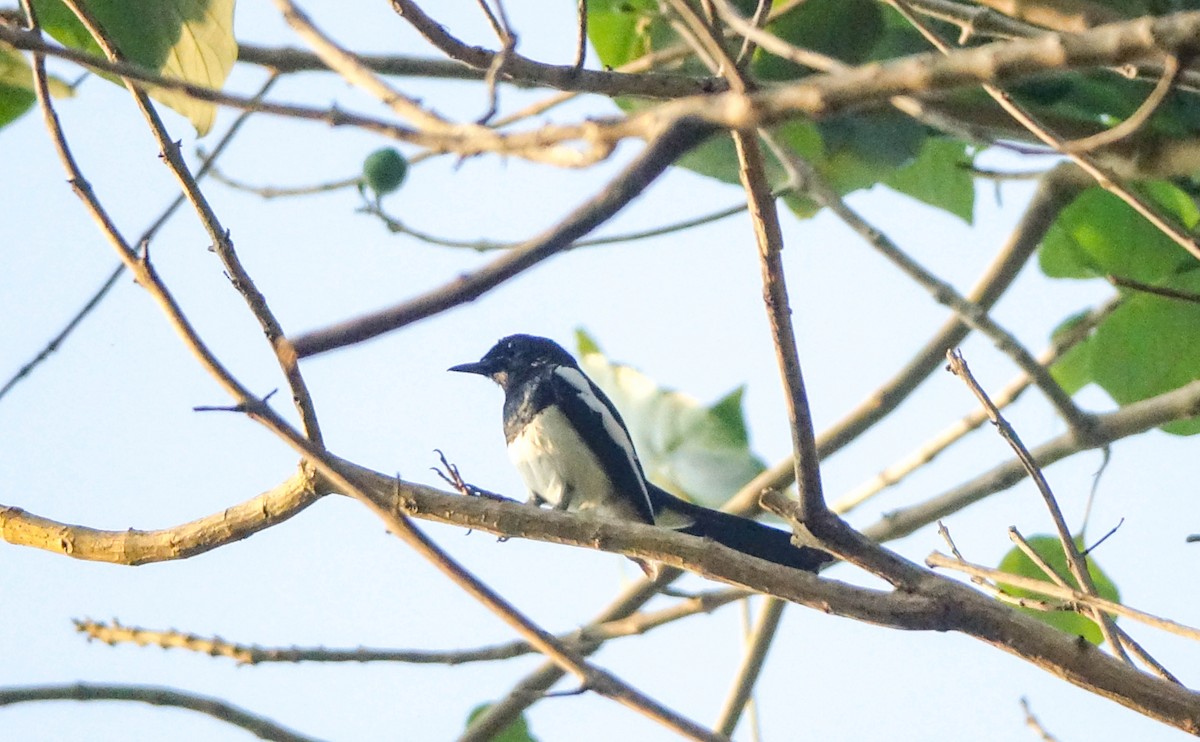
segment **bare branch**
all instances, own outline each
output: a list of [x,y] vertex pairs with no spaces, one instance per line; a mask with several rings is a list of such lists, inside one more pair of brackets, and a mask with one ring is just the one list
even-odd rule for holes
[[1162,76],[1150,94],[1134,112],[1123,121],[1110,129],[1085,138],[1063,143],[1066,152],[1082,152],[1103,147],[1130,136],[1146,123],[1166,98],[1170,92],[1180,72],[1180,62],[1176,55],[1168,55]]
[[26,702],[60,700],[89,701],[133,701],[152,705],[180,708],[198,712],[247,731],[262,739],[278,742],[318,742],[313,738],[294,732],[264,717],[252,713],[219,699],[169,688],[154,686],[75,683],[75,684],[0,688],[0,707]]
[[752,692],[764,666],[768,652],[779,628],[786,602],[775,598],[768,598],[762,608],[758,621],[754,627],[731,691],[724,704],[716,724],[716,729],[721,733],[731,737],[752,697]]
[[640,194],[680,156],[711,134],[712,128],[685,120],[664,132],[650,145],[605,188],[570,214],[552,229],[533,239],[514,247],[511,252],[478,271],[391,308],[299,336],[292,341],[296,351],[303,358],[366,340],[399,328],[475,299],[521,272],[571,247],[575,241],[614,215]]
[[1014,586],[1048,596],[1094,608],[1112,615],[1125,617],[1185,638],[1200,641],[1200,630],[1112,602],[1093,594],[1056,585],[1050,582],[1008,573],[973,564],[934,552],[925,560],[930,567],[940,567]]
[[[1149,399],[1127,405],[1115,412],[1095,415],[1091,438],[1083,442],[1069,432],[1050,440],[1030,452],[1032,459],[1042,468],[1084,450],[1101,448],[1115,441],[1161,426],[1168,422],[1200,416],[1200,381],[1194,381],[1182,387]],[[864,530],[864,534],[875,540],[900,538],[931,522],[960,510],[990,495],[1013,486],[1029,475],[1022,463],[1014,458],[944,493],[919,504],[886,514],[879,522]]]
[[966,325],[984,334],[1023,371],[1032,379],[1073,431],[1085,437],[1090,426],[1090,418],[1074,404],[1071,398],[1051,375],[1015,337],[993,320],[985,311],[962,296],[952,286],[921,266],[881,231],[873,227],[849,207],[813,166],[788,148],[777,145],[775,149],[783,165],[793,173],[793,179],[803,183],[804,191],[817,203],[829,209],[887,259],[931,294],[936,301],[954,310]]
[[[986,410],[990,419],[1025,467],[1041,494],[1053,521],[1070,571],[1084,592],[1090,595],[1099,595],[1085,559],[1080,552],[1062,514],[1061,509],[1044,475],[1017,434],[972,375],[960,351],[952,350],[947,353],[949,370],[964,381]],[[1092,611],[1096,622],[1113,652],[1126,661],[1130,661],[1116,637],[1110,621],[1098,611]]]
[[1167,287],[1148,284],[1125,277],[1111,275],[1106,277],[1109,282],[1115,286],[1172,299],[1193,303],[1200,303],[1200,295],[1194,292],[1184,291]]
[[[1088,154],[1073,150],[1067,142],[1039,122],[1026,110],[1014,101],[1010,95],[993,84],[984,83],[982,87],[994,100],[1018,122],[1040,140],[1057,151],[1066,155],[1096,180],[1101,187],[1118,197],[1167,236],[1195,257],[1200,260],[1200,242],[1171,216],[1164,213],[1155,205],[1119,182],[1117,175]],[[931,29],[912,14],[904,0],[886,0],[912,23],[931,43],[945,54],[953,53],[947,44]],[[1178,53],[1191,54],[1191,44]],[[1164,50],[1175,57],[1176,52]],[[1175,75],[1170,75],[1172,82]]]
[[0,538],[11,544],[36,548],[82,560],[132,566],[178,559],[185,559],[246,538],[293,517],[322,497],[308,472],[300,470],[273,488],[246,501],[193,521],[165,529],[147,531],[132,529],[110,531],[63,523],[35,515],[20,508],[0,505]]
[[[457,126],[447,132],[422,132],[347,112],[277,104],[251,104],[246,98],[155,75],[133,64],[101,62],[93,56],[54,46],[27,32],[0,25],[0,40],[19,48],[70,59],[90,67],[162,87],[181,90],[199,99],[340,125],[353,125],[439,152],[452,151],[464,155],[494,152],[575,167],[595,162],[609,154],[615,142],[628,137],[645,138],[682,119],[700,119],[728,129],[753,129],[799,116],[826,117],[856,106],[885,101],[897,95],[925,93],[983,83],[1000,84],[1043,71],[1133,62],[1153,53],[1188,53],[1200,30],[1200,11],[1130,20],[1075,35],[1049,34],[1035,39],[1011,41],[960,50],[945,56],[918,55],[880,64],[872,64],[833,74],[809,76],[800,81],[749,94],[724,93],[661,103],[627,117],[603,122],[541,127],[535,131],[502,134],[474,126]],[[569,142],[583,145],[583,149],[564,146]]]
[[[988,420],[987,413],[980,408],[948,426],[911,453],[836,500],[831,506],[835,512],[845,513],[888,488],[897,484],[913,472],[932,461]],[[1087,317],[1072,326],[1069,331],[1055,337],[1051,347],[1036,358],[1039,365],[1048,368],[1067,350],[1086,339],[1089,332],[1114,311],[1124,300],[1118,296],[1089,313]],[[1028,375],[1022,373],[992,398],[1000,410],[1016,401],[1033,382]]]
[[[317,647],[274,648],[235,643],[216,637],[209,637],[172,630],[162,631],[122,625],[118,620],[110,623],[75,619],[76,630],[93,640],[112,645],[130,643],[140,646],[155,646],[165,649],[177,648],[215,657],[225,657],[241,664],[319,662],[352,663],[387,662],[454,665],[505,660],[537,652],[528,642],[519,640],[475,649],[437,650],[405,650],[359,647],[352,649]],[[725,605],[745,598],[753,593],[743,589],[725,588],[698,594],[680,601],[672,607],[652,612],[634,614],[626,618],[592,625],[559,636],[560,641],[576,650],[616,638],[640,635],[682,619],[703,613],[710,613]]]

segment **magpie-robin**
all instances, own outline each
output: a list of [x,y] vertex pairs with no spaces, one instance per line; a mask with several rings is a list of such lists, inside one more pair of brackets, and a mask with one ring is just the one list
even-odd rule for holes
[[591,511],[600,516],[665,526],[689,534],[712,539],[728,547],[777,564],[814,572],[833,557],[820,550],[792,545],[789,533],[750,520],[699,506],[676,497],[647,481],[625,424],[613,403],[582,371],[574,358],[558,344],[546,338],[520,334],[503,338],[477,362],[458,365],[448,370],[488,376],[506,392],[502,418],[509,454],[531,494],[530,502],[569,511]]

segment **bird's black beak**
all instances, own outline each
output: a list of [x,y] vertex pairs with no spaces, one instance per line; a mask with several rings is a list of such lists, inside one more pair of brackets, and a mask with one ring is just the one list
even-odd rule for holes
[[448,371],[468,373],[476,374],[486,376],[491,376],[493,371],[489,364],[480,361],[470,363],[460,364],[449,368]]

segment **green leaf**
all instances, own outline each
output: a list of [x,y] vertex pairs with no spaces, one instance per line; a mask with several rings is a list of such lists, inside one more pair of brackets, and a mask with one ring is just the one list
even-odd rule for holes
[[742,393],[739,389],[708,408],[688,395],[658,386],[653,380],[629,366],[613,363],[604,356],[595,342],[582,331],[578,331],[580,365],[592,380],[613,400],[627,425],[647,477],[663,488],[709,506],[718,506],[765,468],[763,462],[750,451],[740,405]]
[[[656,50],[683,43],[660,12],[657,0],[590,0],[587,4],[587,23],[588,37],[605,68],[616,68]],[[671,69],[676,73],[709,76],[708,70],[693,57],[688,57],[681,66]],[[733,0],[733,4],[743,15],[752,14],[756,5],[755,0]],[[734,55],[740,46],[740,39],[729,41],[726,48]]]
[[[537,742],[536,738],[531,734],[526,717],[522,713],[506,728],[490,738],[491,742]],[[477,718],[489,710],[494,705],[485,703],[475,707],[469,713],[467,722],[469,726]]]
[[[767,25],[767,31],[794,45],[836,58],[848,64],[858,64],[867,60],[884,33],[884,22],[879,3],[872,0],[808,0]],[[809,70],[759,49],[756,53],[751,68],[754,75],[760,79],[774,81],[791,80],[809,74]]]
[[400,152],[391,147],[384,147],[373,152],[365,158],[363,165],[363,183],[376,194],[377,199],[382,196],[398,189],[405,179],[408,169],[408,162]]
[[589,39],[602,63],[606,68],[616,68],[667,43],[675,37],[668,24],[661,19],[655,0],[590,0],[587,5],[587,27]]
[[[1091,381],[1099,385],[1119,404],[1125,405],[1171,391],[1200,378],[1200,304],[1124,289],[1125,300],[1087,339],[1057,363],[1051,372],[1072,393]],[[1111,194],[1094,187],[1083,193],[1061,213],[1042,244],[1039,258],[1043,271],[1053,277],[1086,278],[1111,274],[1200,296],[1200,272],[1193,257]],[[1163,181],[1139,184],[1138,190],[1189,230],[1200,222],[1200,212],[1189,195],[1174,185]],[[1181,435],[1200,434],[1200,420],[1194,418],[1165,424],[1162,430]]]
[[[4,44],[0,44],[0,128],[29,111],[36,101],[34,89],[32,68],[24,55],[18,51]],[[71,87],[59,78],[48,75],[47,84],[51,95],[57,98],[71,97],[74,93]]]
[[1084,342],[1071,348],[1058,359],[1050,369],[1052,378],[1061,386],[1068,395],[1072,395],[1093,381],[1092,360],[1093,356],[1091,343]]
[[917,158],[906,166],[885,175],[882,182],[892,189],[955,215],[969,224],[973,222],[975,195],[974,179],[969,168],[973,161],[968,145],[960,141],[942,137],[926,137]]
[[[1018,608],[1023,611],[1062,631],[1082,637],[1093,644],[1099,645],[1103,640],[1099,627],[1090,619],[1072,611],[1057,611],[1047,612]],[[1073,587],[1078,588],[1078,584],[1068,569],[1061,543],[1056,536],[1040,535],[1027,538],[1028,543],[1036,553]],[[1000,570],[1007,573],[1048,582],[1049,578],[1019,548],[1015,547],[1005,555],[999,566]],[[1087,557],[1086,564],[1099,596],[1113,602],[1120,602],[1119,592],[1112,580],[1099,568],[1094,559]],[[1033,591],[1001,583],[1000,587],[1006,592],[1014,596],[1040,599],[1044,597]],[[1082,548],[1082,543],[1077,539],[1077,547]]]
[[33,92],[26,88],[4,84],[0,84],[0,128],[22,116],[34,105],[36,98]]
[[[82,4],[125,59],[166,77],[177,78],[209,88],[221,88],[236,58],[237,45],[233,35],[233,0],[85,0]],[[44,28],[64,45],[101,55],[99,46],[71,11],[59,0],[34,0],[34,5]],[[178,91],[151,89],[150,96],[189,119],[200,136],[208,132],[215,118],[216,104],[194,99]]]
[[[1052,377],[1068,394],[1072,394],[1092,382],[1091,360],[1092,356],[1092,345],[1085,339],[1063,353],[1050,369]],[[1052,338],[1056,340],[1063,334],[1068,332],[1076,325],[1091,314],[1091,310],[1083,310],[1069,317],[1058,325],[1052,332]]]
[[[907,116],[885,107],[876,110],[852,112],[818,122],[795,120],[774,128],[774,134],[810,163],[841,196],[883,182],[904,193],[970,221],[973,215],[974,189],[970,173],[960,165],[970,161],[965,144],[932,138],[925,127]],[[854,64],[878,58],[881,50],[889,55],[924,48],[924,42],[894,10],[886,9],[873,0],[806,0],[770,23],[768,29],[790,42]],[[647,53],[683,43],[662,18],[655,0],[597,0],[589,4],[589,36],[605,66],[618,66]],[[716,136],[679,159],[677,165],[726,183],[739,183],[739,164],[730,138]],[[763,79],[792,80],[812,72],[758,49],[751,65],[752,73]],[[806,219],[819,211],[817,204],[802,196],[787,193],[785,203],[797,215]],[[786,184],[785,170],[772,157],[766,163],[768,181],[774,189]],[[674,71],[684,74],[709,74],[693,58]],[[635,111],[646,103],[622,98],[616,102],[624,111]],[[743,13],[751,13],[756,3],[751,0],[737,2]]]
[[742,402],[746,388],[743,384],[711,406],[709,410],[717,423],[729,437],[730,442],[743,446],[748,446],[749,440],[748,431],[745,424]]
[[[33,71],[26,57],[20,52],[0,42],[0,84],[15,87],[23,88],[31,92],[34,90]],[[47,84],[50,94],[56,98],[66,98],[74,96],[74,92],[71,86],[56,76],[48,75]]]
[[885,110],[871,115],[844,115],[820,121],[817,125],[828,154],[849,151],[871,166],[882,169],[902,167],[916,158],[926,137],[924,128],[911,118],[898,112]]
[[581,356],[596,353],[598,354],[602,352],[595,340],[582,328],[577,328],[575,332],[578,351]]
[[[1091,382],[1098,384],[1119,404],[1126,405],[1171,391],[1200,378],[1200,303],[1163,297],[1141,291],[1123,290],[1124,300],[1084,341],[1067,352],[1051,369],[1052,374],[1068,393],[1074,393]],[[1200,296],[1200,268],[1175,274],[1154,284]],[[1166,432],[1181,435],[1200,434],[1200,418],[1194,417],[1160,426]],[[1056,332],[1063,330],[1072,320],[1061,324]]]
[[[1128,292],[1125,302],[1099,327],[1088,342],[1091,347],[1091,370],[1093,378],[1115,401],[1122,405],[1156,396],[1200,378],[1200,304],[1162,297],[1144,292]],[[1158,282],[1161,286],[1200,295],[1200,270],[1191,270]],[[1184,435],[1200,433],[1200,419],[1193,418],[1164,425],[1163,431]]]
[[[1152,284],[1194,261],[1184,250],[1117,197],[1095,186],[1081,193],[1059,216],[1048,232],[1040,248],[1039,263],[1047,276],[1066,278],[1088,278],[1112,274]],[[1200,213],[1188,195],[1174,185],[1164,182],[1142,183],[1138,190],[1162,209],[1173,216],[1187,229],[1192,229],[1200,218]]]

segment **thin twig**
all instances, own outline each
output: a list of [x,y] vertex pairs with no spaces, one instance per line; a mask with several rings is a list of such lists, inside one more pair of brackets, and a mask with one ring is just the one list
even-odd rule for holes
[[495,15],[491,11],[487,0],[477,0],[477,4],[482,8],[501,44],[501,48],[487,68],[484,78],[486,93],[489,104],[484,114],[476,120],[476,124],[486,124],[495,116],[499,106],[499,94],[498,83],[505,68],[515,51],[518,39],[511,27],[502,0],[494,0],[497,10]]
[[966,299],[949,284],[927,270],[903,251],[884,233],[868,223],[842,199],[813,166],[789,148],[777,143],[773,137],[767,136],[766,140],[790,175],[793,187],[806,193],[819,204],[829,209],[881,254],[930,293],[935,300],[953,310],[966,325],[984,334],[1022,370],[1030,377],[1074,432],[1086,437],[1091,426],[1091,417],[1076,406],[1070,396],[1019,340],[993,320],[982,308]]
[[[1070,571],[1083,591],[1091,595],[1099,595],[1084,558],[1080,553],[1075,541],[1066,524],[1059,506],[1042,471],[1014,430],[972,375],[960,351],[950,349],[947,353],[950,371],[963,380],[988,413],[989,417],[1025,467],[1041,494],[1053,521]],[[1126,661],[1130,661],[1118,639],[1113,632],[1111,623],[1100,611],[1094,610],[1092,615],[1113,652]]]
[[[123,81],[144,117],[160,149],[164,160],[200,219],[212,242],[212,247],[221,260],[234,287],[241,295],[266,336],[291,391],[291,397],[302,421],[306,435],[319,446],[323,442],[314,402],[298,366],[298,360],[284,334],[282,327],[267,304],[266,300],[242,265],[237,255],[228,229],[223,226],[180,153],[179,144],[168,133],[147,93],[131,80]],[[89,32],[112,63],[124,61],[98,22],[78,0],[62,0]]]
[[576,48],[573,66],[576,71],[582,70],[585,64],[586,58],[588,35],[588,5],[587,0],[577,0],[577,29]]
[[[1071,589],[1067,581],[1032,547],[1015,526],[1009,526],[1008,531],[1010,539],[1034,565],[1038,567],[1047,578],[1055,584],[1062,588]],[[964,561],[960,555],[954,554],[960,561]]]
[[[171,630],[163,631],[123,625],[115,620],[106,623],[88,620],[74,620],[76,630],[86,635],[87,639],[114,645],[127,643],[139,646],[154,646],[166,649],[180,649],[216,657],[224,657],[245,665],[310,662],[325,663],[354,663],[387,662],[456,665],[479,662],[501,661],[537,652],[528,642],[520,640],[472,649],[438,650],[407,650],[360,647],[345,649],[318,647],[295,647],[281,648],[242,644],[219,638]],[[558,636],[563,643],[576,649],[617,638],[641,635],[691,616],[710,613],[725,605],[745,598],[753,593],[745,589],[725,588],[701,593],[659,611],[634,614],[626,618],[592,625]]]
[[[909,454],[833,502],[830,508],[840,514],[848,512],[901,481],[922,467],[932,462],[949,448],[989,419],[985,410],[976,409],[942,430]],[[1065,332],[1055,336],[1050,348],[1037,357],[1038,365],[1049,368],[1065,352],[1087,338],[1090,332],[1123,303],[1123,297],[1117,296],[1095,309]],[[1018,399],[1033,382],[1028,374],[1022,373],[992,397],[998,409],[1004,409]]]
[[[1146,665],[1153,672],[1163,678],[1172,682],[1179,683],[1178,679],[1156,660],[1120,626],[1113,623],[1109,627],[1125,649]],[[1040,556],[1014,526],[1008,529],[1010,538],[1025,555],[1045,574],[1048,579],[1061,588],[1072,589],[1065,579]],[[956,555],[960,560],[962,556]]]
[[321,194],[360,186],[363,181],[362,176],[356,176],[335,181],[304,186],[254,186],[237,180],[214,168],[212,179],[230,188],[255,195],[267,200],[278,198],[303,196]]
[[[982,88],[1019,123],[1045,144],[1066,155],[1095,179],[1100,186],[1118,197],[1167,236],[1194,256],[1200,260],[1200,242],[1170,216],[1164,213],[1153,204],[1119,182],[1116,175],[1093,158],[1085,153],[1070,150],[1066,142],[1042,125],[1026,110],[1012,99],[1010,95],[993,84],[983,83]],[[926,24],[916,17],[908,6],[907,0],[885,0],[900,13],[932,44],[945,55],[950,53],[950,47]]]
[[516,247],[484,268],[393,307],[299,336],[293,342],[299,357],[306,357],[362,341],[399,328],[479,297],[515,275],[568,248],[578,239],[610,218],[640,194],[680,156],[705,139],[713,130],[704,125],[685,121],[662,133],[600,193],[590,199],[545,233]]
[[[671,234],[712,223],[745,212],[748,208],[744,202],[718,211],[658,227],[610,236],[577,240],[571,245],[571,249],[590,247],[629,242]],[[468,240],[450,239],[412,228],[385,212],[374,203],[366,203],[358,210],[362,213],[373,215],[380,219],[389,231],[406,235],[425,243],[446,247],[468,249],[478,252],[487,252],[513,249],[521,244],[516,242],[500,242],[488,239]]]
[[[547,86],[575,92],[594,92],[608,96],[630,94],[651,98],[678,97],[685,95],[717,92],[725,87],[720,79],[699,79],[677,75],[651,75],[645,80],[638,81],[640,69],[625,69],[621,72],[606,72],[576,68],[572,65],[549,65],[536,62],[513,52],[505,65],[504,78],[512,80],[535,79]],[[431,44],[451,58],[479,71],[486,71],[494,64],[497,53],[463,42],[449,33],[443,25],[431,17],[414,0],[392,0],[392,8]],[[627,79],[641,89],[637,92],[618,92],[611,88],[613,81]],[[608,90],[597,89],[598,86],[609,86]],[[683,93],[690,88],[693,92]]]
[[1133,134],[1146,123],[1166,98],[1177,79],[1181,67],[1179,57],[1175,55],[1167,55],[1163,73],[1151,92],[1139,107],[1128,117],[1112,128],[1084,138],[1064,142],[1064,151],[1070,153],[1085,152],[1114,143]]
[[[503,43],[507,34],[507,22],[502,24],[490,7],[487,0],[476,0],[476,4],[480,9],[485,17],[497,38]],[[502,13],[503,7],[497,2],[498,8]]]
[[1041,179],[1046,173],[1046,169],[1039,169],[1019,171],[998,170],[979,167],[974,165],[965,165],[972,176],[981,179],[1000,182],[1009,181],[1023,181]]
[[271,720],[219,699],[159,686],[75,683],[74,684],[13,687],[0,687],[0,707],[26,702],[63,700],[84,701],[128,701],[160,706],[180,708],[201,713],[233,726],[241,728],[262,739],[277,742],[317,742],[316,738],[294,732]]
[[944,568],[1018,587],[1043,595],[1080,604],[1107,614],[1124,617],[1185,638],[1200,641],[1200,630],[1125,606],[1076,589],[1065,588],[1043,580],[1017,575],[955,559],[935,551],[925,561],[929,566]]
[[[1044,612],[1070,609],[1059,602],[1055,604],[1042,600],[1035,600],[1022,596],[1015,596],[1005,591],[993,582],[978,576],[972,576],[970,580],[981,589],[995,598],[1022,608]],[[962,562],[966,561],[954,541],[948,529],[941,520],[937,520],[938,533],[946,543],[954,558]]]
[[100,303],[113,287],[124,272],[124,264],[118,264],[101,285],[67,323],[35,356],[20,367],[0,388],[0,400],[20,382],[27,377],[44,361],[55,352],[79,325]]
[[715,728],[719,733],[731,737],[752,697],[753,689],[765,664],[769,650],[779,628],[786,602],[777,598],[772,597],[766,599],[756,624],[753,629],[734,683],[718,717]]
[[1039,720],[1034,715],[1026,698],[1022,696],[1020,703],[1025,719],[1025,723],[1038,737],[1042,742],[1058,742],[1058,739],[1052,735],[1044,728]]
[[452,126],[448,121],[421,105],[419,101],[401,93],[382,80],[375,72],[317,28],[306,13],[289,0],[274,0],[274,4],[289,25],[329,67],[340,75],[350,84],[373,96],[416,127],[431,131],[445,131]]
[[[1111,447],[1106,446],[1101,449],[1102,453],[1101,464],[1093,474],[1091,484],[1085,504],[1079,534],[1081,541],[1085,538],[1087,529],[1102,477],[1111,460]],[[1123,299],[1119,292],[1114,300]]]
[[1163,297],[1193,303],[1200,303],[1200,294],[1193,292],[1180,290],[1167,287],[1148,284],[1125,277],[1109,275],[1105,278],[1114,286]]
[[[124,263],[118,262],[101,285],[67,323],[38,353],[35,357],[21,367],[0,389],[0,399],[60,347],[87,315],[91,313],[109,293],[125,270]],[[252,112],[244,110],[221,137],[210,153],[201,157],[201,165],[196,174],[197,180],[201,179],[211,171],[216,178],[215,164]],[[149,244],[161,228],[186,200],[181,193],[173,200],[144,232],[136,242],[140,245]],[[255,96],[261,100],[278,79],[277,75],[271,74]]]
[[[1102,448],[1118,440],[1159,427],[1169,422],[1200,416],[1200,379],[1152,398],[1129,404],[1113,412],[1096,415],[1092,439],[1085,441],[1068,432],[1047,441],[1029,453],[1042,468],[1085,450]],[[1030,475],[1019,458],[1013,458],[921,503],[887,513],[879,521],[863,530],[864,535],[876,541],[899,538],[910,534],[938,518],[943,518],[995,493],[1010,488]]]
[[[769,0],[759,0],[756,9],[750,20],[750,25],[761,30],[766,23],[773,3]],[[743,37],[743,42],[735,61],[739,66],[743,66],[751,61],[757,48],[756,43],[748,37]]]

